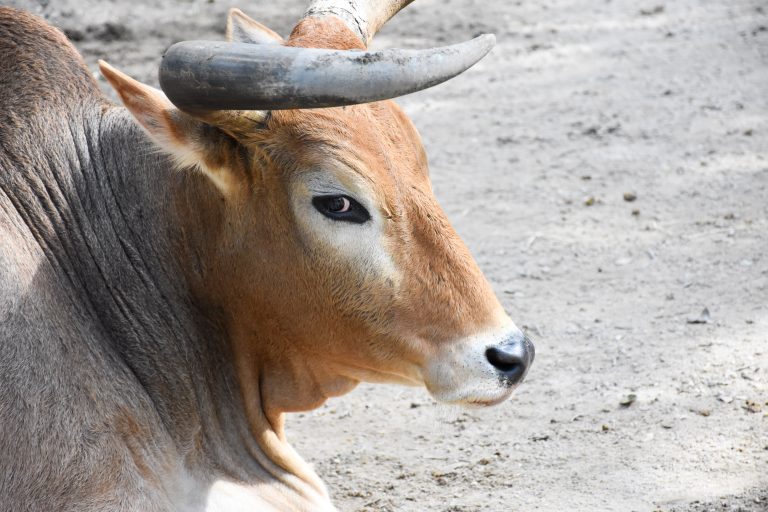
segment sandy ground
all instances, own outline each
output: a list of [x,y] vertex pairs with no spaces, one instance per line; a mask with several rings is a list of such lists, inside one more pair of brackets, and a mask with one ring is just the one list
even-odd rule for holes
[[[420,129],[429,153],[436,193],[513,317],[537,342],[537,359],[528,379],[509,402],[490,410],[456,410],[436,405],[423,390],[367,385],[319,410],[289,418],[289,437],[327,482],[338,506],[345,511],[761,511],[768,510],[768,135],[768,5],[762,0],[417,0],[386,27],[374,46],[426,47],[463,40],[483,31],[497,34],[499,45],[478,67],[445,85],[399,100]],[[96,58],[104,58],[139,79],[156,84],[156,70],[162,50],[179,39],[221,39],[226,10],[234,4],[285,35],[303,10],[304,1],[177,1],[10,0],[5,2],[39,13],[68,32],[95,71]]]

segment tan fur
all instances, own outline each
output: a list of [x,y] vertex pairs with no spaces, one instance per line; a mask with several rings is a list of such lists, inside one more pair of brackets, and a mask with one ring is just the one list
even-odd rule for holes
[[359,49],[366,49],[358,37],[354,34],[342,20],[333,16],[327,16],[320,18],[306,18],[297,23],[285,45],[295,47],[338,49],[342,50]]

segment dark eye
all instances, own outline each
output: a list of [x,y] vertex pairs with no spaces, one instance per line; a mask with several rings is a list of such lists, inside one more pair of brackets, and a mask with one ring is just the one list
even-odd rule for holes
[[317,196],[313,197],[312,202],[313,206],[321,213],[330,219],[355,223],[362,224],[370,219],[370,215],[366,209],[355,200],[350,197],[342,195],[329,195],[327,196]]

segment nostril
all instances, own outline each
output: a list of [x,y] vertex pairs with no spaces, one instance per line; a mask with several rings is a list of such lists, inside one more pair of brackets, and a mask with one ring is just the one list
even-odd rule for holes
[[498,347],[492,347],[487,349],[485,354],[488,361],[498,370],[504,374],[515,373],[516,371],[524,368],[525,363],[522,358],[515,354]]
[[514,342],[512,343],[488,348],[485,353],[487,360],[498,372],[501,383],[505,386],[512,386],[521,382],[525,376],[531,361],[532,354],[529,345],[525,343]]

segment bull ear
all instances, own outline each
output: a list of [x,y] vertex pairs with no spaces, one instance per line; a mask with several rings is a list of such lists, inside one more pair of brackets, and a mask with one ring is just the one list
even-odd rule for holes
[[282,44],[284,41],[282,37],[267,27],[244,14],[240,9],[234,8],[229,10],[226,31],[226,39],[230,42],[235,42],[257,44]]
[[177,109],[166,97],[162,91],[141,83],[100,60],[99,67],[102,74],[115,90],[130,113],[161,150],[171,156],[181,168],[197,168],[205,172],[222,192],[228,192],[237,181],[237,167],[232,165],[235,142],[222,131]]

